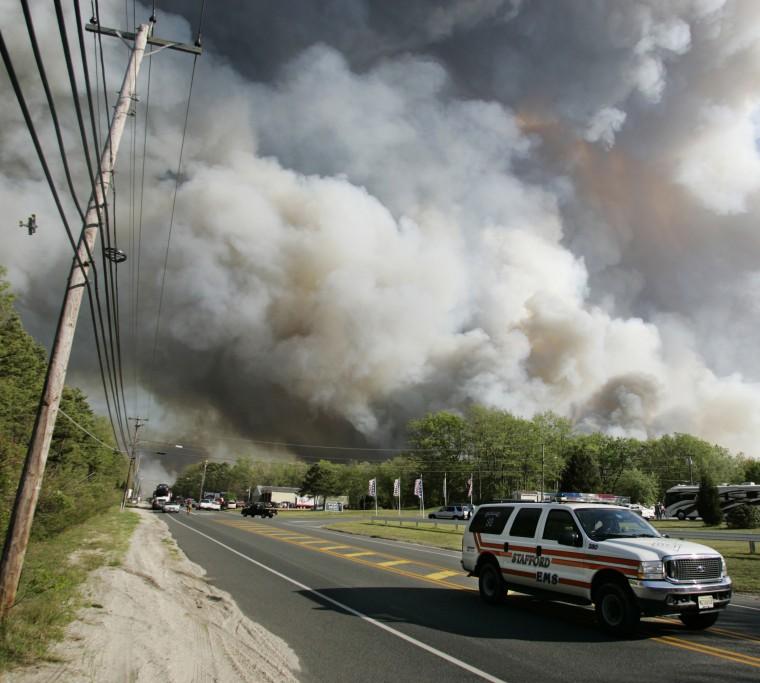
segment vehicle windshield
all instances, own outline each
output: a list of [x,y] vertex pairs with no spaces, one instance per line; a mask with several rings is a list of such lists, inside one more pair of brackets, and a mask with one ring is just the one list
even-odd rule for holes
[[583,508],[574,510],[586,534],[593,540],[601,541],[613,538],[660,537],[659,532],[639,515],[627,509],[593,507],[595,508]]

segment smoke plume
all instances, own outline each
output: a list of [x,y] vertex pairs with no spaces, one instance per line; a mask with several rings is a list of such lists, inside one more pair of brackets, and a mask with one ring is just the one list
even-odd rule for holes
[[[120,152],[117,213],[121,244],[136,250],[130,219],[142,215],[139,294],[135,266],[121,266],[129,412],[151,411],[151,431],[163,439],[190,434],[207,443],[223,436],[340,446],[397,446],[407,421],[429,411],[483,404],[528,417],[546,409],[571,417],[579,428],[644,438],[681,430],[754,456],[760,435],[760,357],[753,351],[760,326],[757,220],[760,209],[760,6],[750,0],[626,0],[573,3],[503,1],[388,3],[377,1],[251,3],[229,0],[209,5],[203,26],[205,53],[197,62],[180,178],[176,174],[193,57],[168,50],[152,56],[144,192],[138,208],[129,209],[130,147],[141,150],[149,66],[144,65],[135,139]],[[0,196],[10,220],[2,254],[26,324],[43,341],[50,340],[70,254],[14,99],[4,78],[0,112]],[[44,139],[51,142],[51,126],[24,30],[6,38]],[[65,103],[67,82],[54,22],[33,2],[58,101]],[[169,1],[155,29],[160,37],[193,42],[199,16]],[[99,395],[90,334],[79,333],[71,378]],[[116,81],[127,52],[117,39],[107,39],[106,70]],[[106,26],[124,23],[123,6],[101,2]],[[42,228],[31,238],[13,226],[34,211]],[[18,12],[15,2],[0,0],[6,27]],[[76,158],[75,119],[67,116],[67,142]],[[165,287],[160,319],[158,299],[165,268]],[[171,217],[171,249],[164,259]],[[128,314],[139,295],[136,320]],[[150,14],[138,6],[138,23]]]

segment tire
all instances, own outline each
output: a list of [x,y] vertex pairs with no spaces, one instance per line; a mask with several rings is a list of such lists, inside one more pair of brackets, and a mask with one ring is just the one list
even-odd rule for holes
[[689,613],[685,613],[678,616],[686,628],[690,630],[704,630],[714,625],[718,618],[719,614],[718,612],[713,612],[711,613],[697,614]]
[[481,598],[487,603],[491,605],[498,605],[504,603],[507,595],[507,591],[498,565],[494,562],[488,562],[480,569],[479,576],[479,590]]
[[600,623],[605,630],[615,635],[631,635],[635,633],[640,620],[640,611],[635,599],[625,587],[618,583],[609,582],[602,585],[597,591],[594,598],[596,614]]
[[684,521],[686,517],[685,513],[682,511],[678,511],[677,515],[676,515],[679,520]]
[[436,519],[436,515],[431,513],[431,514],[428,515],[428,518],[431,519]]

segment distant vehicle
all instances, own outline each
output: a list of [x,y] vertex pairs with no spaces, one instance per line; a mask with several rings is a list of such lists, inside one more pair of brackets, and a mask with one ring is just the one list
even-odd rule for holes
[[174,512],[179,513],[182,509],[182,508],[179,502],[175,500],[176,501],[172,501],[164,503],[162,507],[162,511],[166,513],[169,512]]
[[226,502],[225,507],[228,509],[235,509],[239,506],[235,498],[228,498],[230,499],[226,499]]
[[645,519],[650,520],[656,518],[655,509],[651,507],[636,503],[634,503],[629,505],[629,509],[630,509],[639,514]]
[[221,505],[218,500],[210,498],[205,498],[200,501],[199,506],[198,506],[200,510],[221,510]]
[[245,507],[241,511],[242,516],[250,516],[252,517],[259,516],[263,518],[271,518],[277,515],[277,509],[273,504],[265,502],[254,502]]
[[460,506],[452,505],[442,507],[437,511],[429,514],[427,518],[434,519],[449,519],[462,520],[469,519],[471,511],[468,506]]
[[[678,485],[666,490],[664,502],[665,508],[664,517],[676,517],[681,520],[688,519],[696,519],[698,515],[696,499],[699,489],[699,485]],[[741,484],[722,484],[717,487],[722,513],[724,514],[733,508],[743,504],[754,505],[760,505],[760,486],[752,482],[746,482]]]

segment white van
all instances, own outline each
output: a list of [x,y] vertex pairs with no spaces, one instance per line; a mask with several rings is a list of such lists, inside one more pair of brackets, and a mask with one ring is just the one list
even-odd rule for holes
[[479,577],[480,596],[491,605],[505,601],[508,589],[579,604],[594,604],[599,621],[608,630],[617,634],[632,634],[637,628],[641,615],[677,615],[689,629],[703,629],[712,625],[731,599],[731,584],[723,557],[708,546],[665,537],[639,515],[624,506],[588,503],[517,503],[483,504],[467,526],[462,543],[462,566],[470,575]]

